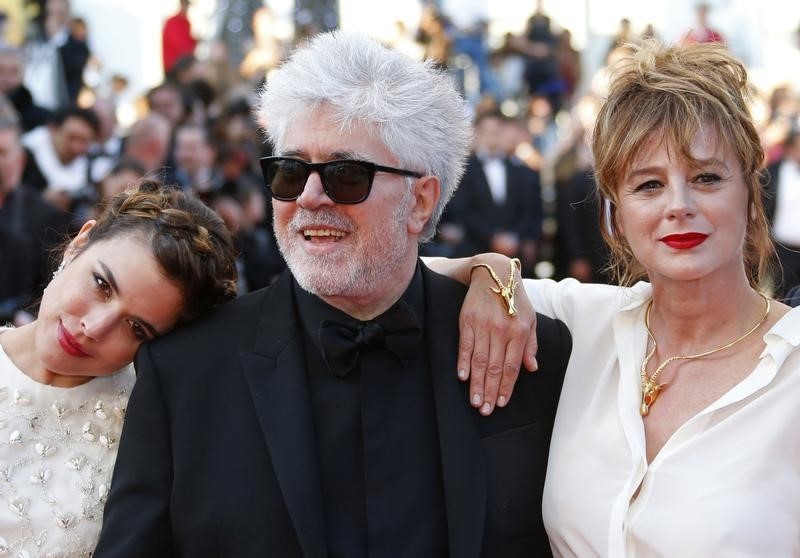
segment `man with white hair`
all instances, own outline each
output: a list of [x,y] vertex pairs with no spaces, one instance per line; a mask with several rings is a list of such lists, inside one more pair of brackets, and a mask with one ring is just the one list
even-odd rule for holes
[[272,76],[261,98],[260,114],[277,154],[260,162],[272,196],[276,238],[290,269],[270,288],[243,296],[210,317],[145,347],[137,356],[138,383],[131,398],[96,558],[132,556],[429,557],[531,557],[550,553],[539,510],[552,421],[571,343],[563,324],[539,317],[539,372],[519,378],[513,400],[487,417],[470,406],[465,385],[456,378],[459,311],[465,288],[428,270],[418,259],[418,243],[430,238],[462,172],[471,129],[462,101],[447,76],[360,35],[332,33],[318,36]]

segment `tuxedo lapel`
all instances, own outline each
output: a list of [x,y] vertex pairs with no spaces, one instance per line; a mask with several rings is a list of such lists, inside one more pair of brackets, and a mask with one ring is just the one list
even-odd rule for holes
[[305,361],[297,318],[294,308],[291,277],[287,272],[270,289],[264,299],[254,350],[240,355],[245,377],[248,384],[259,421],[287,507],[297,533],[305,557],[323,557],[327,555],[321,488],[311,406],[308,392]]
[[[504,165],[506,173],[506,194],[505,207],[509,210],[518,209],[522,201],[520,197],[522,178],[519,167],[513,163],[509,157],[504,159]],[[513,223],[506,223],[506,226],[511,227]]]
[[430,271],[423,265],[426,305],[425,332],[433,384],[440,444],[450,548],[450,555],[467,558],[480,556],[484,532],[487,501],[486,470],[487,466],[475,422],[475,411],[469,406],[466,391],[456,375],[456,364],[458,337],[457,319],[464,292],[449,280]]

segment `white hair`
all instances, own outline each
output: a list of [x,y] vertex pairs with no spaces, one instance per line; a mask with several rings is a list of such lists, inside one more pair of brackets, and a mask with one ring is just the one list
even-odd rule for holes
[[432,237],[445,205],[453,195],[461,177],[470,145],[472,126],[464,101],[446,74],[434,68],[432,63],[415,61],[363,34],[337,31],[316,36],[307,47],[296,50],[285,64],[271,76],[260,96],[258,116],[278,153],[283,152],[285,134],[291,122],[323,105],[329,107],[343,131],[357,122],[367,125],[404,168],[437,177],[441,185],[441,197],[419,240],[424,241]]

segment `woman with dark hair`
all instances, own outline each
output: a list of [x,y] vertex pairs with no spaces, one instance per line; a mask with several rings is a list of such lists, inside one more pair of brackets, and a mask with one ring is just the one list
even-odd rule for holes
[[18,328],[0,328],[0,545],[0,552],[23,556],[90,556],[96,543],[127,402],[135,378],[131,362],[140,344],[164,333],[235,296],[236,273],[231,240],[220,218],[197,200],[177,190],[164,189],[154,182],[143,182],[139,188],[113,196],[100,218],[87,222],[65,248],[60,266],[45,290],[36,321]]

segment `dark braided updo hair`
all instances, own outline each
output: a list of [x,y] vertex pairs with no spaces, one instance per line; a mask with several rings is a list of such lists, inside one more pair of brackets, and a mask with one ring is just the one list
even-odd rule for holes
[[95,225],[89,230],[84,249],[99,241],[109,240],[119,236],[139,235],[150,245],[153,255],[167,278],[182,289],[184,306],[178,324],[187,321],[236,296],[237,275],[234,249],[230,235],[221,218],[200,200],[173,187],[166,187],[157,181],[145,179],[137,187],[118,194],[109,199]]

